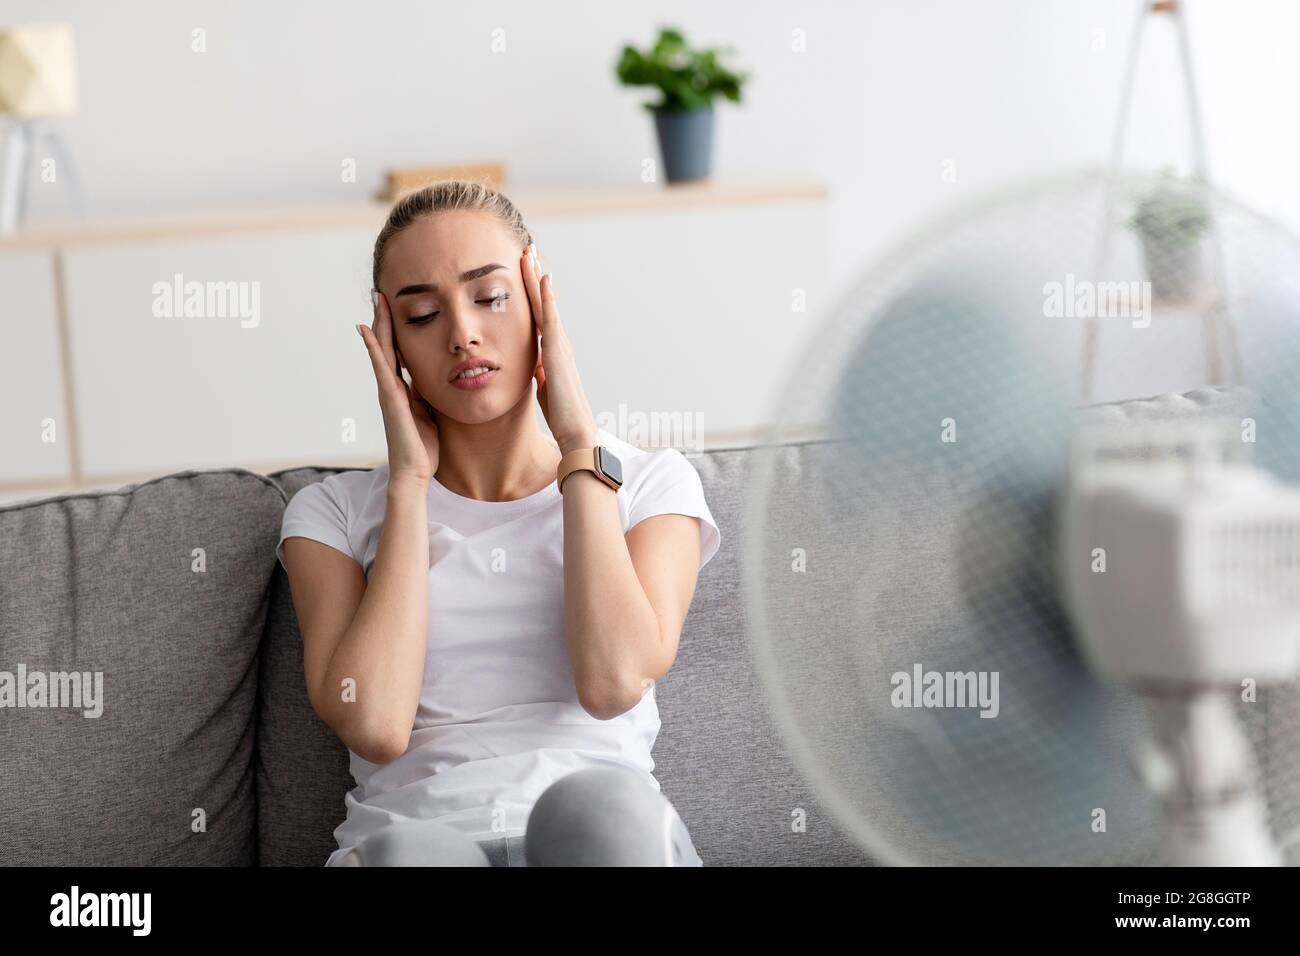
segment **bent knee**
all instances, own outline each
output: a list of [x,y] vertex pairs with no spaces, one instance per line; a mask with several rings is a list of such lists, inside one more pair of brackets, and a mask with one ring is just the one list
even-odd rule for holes
[[633,771],[616,767],[593,767],[575,771],[552,783],[534,803],[527,822],[525,850],[529,866],[672,866],[672,844],[680,821],[667,798]]
[[347,859],[340,861],[342,865],[379,866],[490,866],[490,862],[480,846],[455,828],[437,821],[410,821],[390,825],[368,836],[360,842]]

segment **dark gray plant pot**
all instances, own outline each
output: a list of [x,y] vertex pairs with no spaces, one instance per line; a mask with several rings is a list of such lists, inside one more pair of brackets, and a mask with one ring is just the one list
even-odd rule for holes
[[710,170],[714,111],[711,107],[681,111],[654,111],[657,134],[667,182],[677,182],[707,178]]
[[1157,300],[1182,301],[1192,299],[1201,288],[1203,275],[1203,268],[1201,242],[1197,240],[1175,242],[1143,236],[1142,245],[1148,277],[1152,287],[1152,297]]

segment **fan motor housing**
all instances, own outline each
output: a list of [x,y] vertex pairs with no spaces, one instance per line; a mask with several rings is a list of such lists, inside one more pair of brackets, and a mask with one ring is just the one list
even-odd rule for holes
[[1063,542],[1067,603],[1088,662],[1103,676],[1122,681],[1239,685],[1250,678],[1262,684],[1291,679],[1300,669],[1300,491],[1253,467],[1240,465],[1201,466],[1193,474],[1182,468],[1121,464],[1094,468],[1086,481],[1073,484],[1067,496]]

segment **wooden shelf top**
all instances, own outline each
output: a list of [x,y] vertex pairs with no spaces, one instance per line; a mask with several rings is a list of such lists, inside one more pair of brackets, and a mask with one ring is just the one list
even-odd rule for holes
[[[107,219],[36,221],[7,236],[0,236],[0,253],[40,251],[76,246],[202,238],[275,232],[357,228],[378,231],[391,206],[387,202],[369,201],[247,205]],[[588,187],[505,186],[503,190],[529,220],[580,217],[731,205],[823,201],[830,195],[828,184],[815,179],[792,177],[730,178],[678,184],[597,185]]]

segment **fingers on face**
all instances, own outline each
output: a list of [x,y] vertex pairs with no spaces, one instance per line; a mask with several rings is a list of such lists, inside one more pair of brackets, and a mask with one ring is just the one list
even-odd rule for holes
[[377,299],[375,329],[380,346],[395,375],[400,378],[400,372],[395,354],[395,338],[393,332],[393,324],[386,300],[383,294],[380,292],[375,294]]
[[543,274],[540,267],[540,262],[535,260],[531,255],[525,253],[525,272],[530,299],[533,307],[534,324],[538,335],[542,335],[545,327],[549,324],[547,319],[558,319],[553,290],[553,283],[549,273]]
[[[382,352],[374,335],[374,329],[365,330],[364,325],[362,334],[377,382],[382,390],[387,387],[387,377],[385,372],[386,364]],[[391,375],[390,368],[387,375]]]
[[383,388],[390,378],[396,380],[397,384],[402,384],[393,351],[391,329],[386,301],[381,293],[372,290],[372,300],[375,309],[374,322],[367,335],[364,331],[363,336],[378,383]]
[[393,362],[396,372],[397,378],[402,379],[402,370],[407,364],[402,360],[400,354],[397,349],[396,337],[392,337],[392,344]]
[[[401,355],[400,350],[395,347],[394,349],[397,367],[397,378],[405,383],[402,372],[403,369],[409,369]],[[419,393],[412,375],[407,391],[411,392],[416,399],[422,400],[422,396]]]
[[541,294],[538,282],[539,278],[539,268],[534,261],[530,250],[525,250],[522,256],[523,263],[522,267],[525,284],[531,306],[534,325],[540,335],[543,314]]

